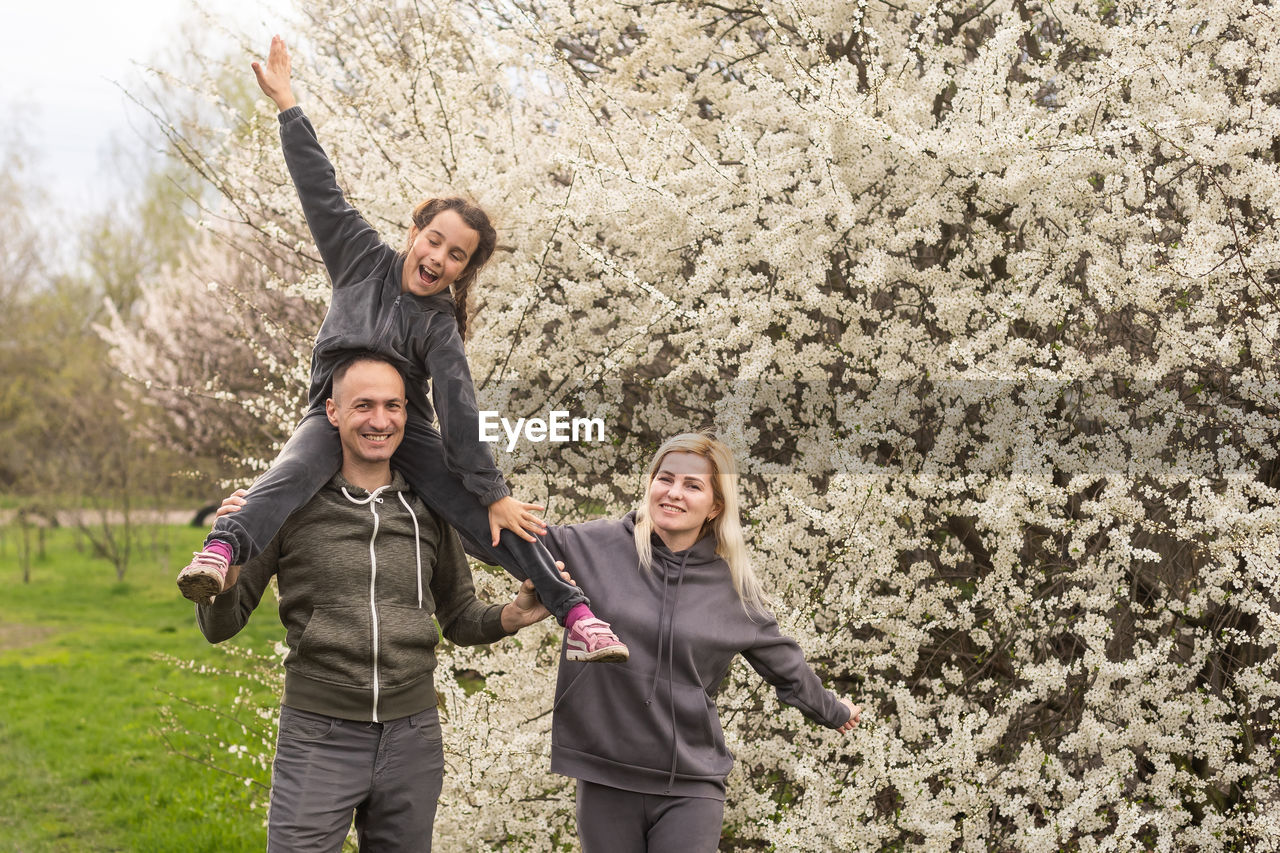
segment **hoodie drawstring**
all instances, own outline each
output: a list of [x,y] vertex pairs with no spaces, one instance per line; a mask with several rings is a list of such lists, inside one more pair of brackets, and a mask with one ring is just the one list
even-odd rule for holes
[[655,655],[655,669],[648,696],[645,701],[646,706],[651,705],[656,695],[656,688],[661,668],[663,646],[665,637],[667,656],[667,680],[672,747],[671,756],[671,766],[667,786],[668,792],[672,788],[677,770],[678,752],[678,741],[676,729],[676,715],[674,691],[671,679],[673,668],[674,638],[674,620],[681,586],[684,578],[689,552],[684,551],[677,572],[677,582],[671,602],[670,616],[664,633],[663,623],[667,616],[667,594],[671,572],[663,572],[663,591],[658,630],[658,643]]
[[417,591],[418,609],[422,609],[423,599],[423,586],[422,565],[420,549],[420,534],[418,521],[416,515],[405,498],[403,492],[397,492],[399,500],[408,512],[413,522],[415,533],[414,539],[417,576]]
[[[658,628],[658,640],[654,658],[655,664],[654,671],[649,692],[644,704],[648,706],[652,704],[656,694],[656,688],[661,668],[662,653],[664,636],[663,625],[667,610],[667,596],[670,577],[670,571],[663,571],[663,589]],[[683,569],[683,561],[680,568]]]
[[672,611],[669,625],[668,652],[667,661],[668,685],[672,741],[671,768],[667,786],[668,792],[673,787],[677,768],[677,760],[676,713],[673,687],[671,681],[674,641],[674,620],[680,592],[684,577],[685,560],[688,552],[682,560],[681,568],[672,602]]
[[[415,532],[414,540],[417,584],[417,600],[419,609],[423,607],[424,594],[421,550],[420,527],[416,514],[405,498],[403,492],[397,492],[397,497],[408,513],[412,521]],[[358,505],[368,504],[378,498],[379,494],[389,486],[383,486],[371,493],[368,498],[360,499],[353,496],[343,487],[342,492],[349,501]],[[376,568],[376,560],[371,545],[371,559]],[[374,509],[375,525],[375,535],[377,527],[378,516]]]

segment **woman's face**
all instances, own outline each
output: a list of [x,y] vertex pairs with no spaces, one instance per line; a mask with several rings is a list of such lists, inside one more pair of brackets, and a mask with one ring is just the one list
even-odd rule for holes
[[720,511],[712,486],[712,467],[709,460],[700,455],[686,452],[672,452],[663,457],[648,490],[647,511],[660,538],[673,551],[683,551],[696,543],[705,522],[715,517]]
[[447,209],[437,214],[423,229],[414,228],[410,234],[410,246],[405,258],[402,274],[402,290],[422,297],[446,291],[465,270],[479,243],[479,234],[467,224],[456,211]]

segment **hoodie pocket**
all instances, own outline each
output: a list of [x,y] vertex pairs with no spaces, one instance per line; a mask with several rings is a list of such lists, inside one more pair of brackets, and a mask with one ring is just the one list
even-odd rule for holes
[[297,674],[313,679],[357,687],[369,687],[372,683],[372,669],[373,651],[370,613],[366,606],[322,606],[314,609],[298,642],[292,661],[286,661]]
[[675,745],[675,771],[679,776],[722,777],[730,771],[733,761],[725,745],[716,709],[702,687],[671,682],[659,676],[655,687],[652,673],[642,673],[627,665],[585,664],[554,705],[553,741],[561,746],[621,764],[670,773]]
[[420,680],[432,672],[424,666],[433,659],[439,638],[430,611],[409,606],[383,604],[379,606],[380,644],[379,664],[381,685],[386,688],[398,687]]

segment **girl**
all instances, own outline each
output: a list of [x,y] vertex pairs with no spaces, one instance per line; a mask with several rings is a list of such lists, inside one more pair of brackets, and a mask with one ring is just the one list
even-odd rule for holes
[[[177,578],[184,597],[202,602],[224,590],[228,567],[249,561],[267,545],[291,513],[308,501],[339,468],[341,453],[337,432],[327,421],[324,402],[331,394],[333,365],[351,351],[370,350],[389,355],[405,375],[409,412],[403,441],[393,460],[417,495],[460,533],[474,551],[519,578],[532,580],[543,603],[566,628],[574,661],[625,661],[629,652],[604,622],[595,618],[582,591],[562,579],[545,547],[532,534],[545,532],[545,525],[532,511],[543,507],[514,500],[487,447],[480,442],[474,389],[463,348],[468,290],[495,248],[496,234],[483,210],[460,198],[431,199],[417,206],[403,252],[388,246],[346,200],[336,182],[335,172],[291,90],[291,60],[282,38],[274,36],[266,64],[251,63],[259,85],[278,107],[283,152],[309,227],[333,284],[332,301],[313,350],[308,411],[270,469],[253,484],[239,513],[218,518],[202,549]],[[426,392],[429,377],[440,430],[433,428],[433,408]]]
[[597,592],[596,604],[631,640],[631,662],[624,668],[583,668],[567,652],[559,667],[552,728],[552,770],[577,779],[577,825],[584,853],[715,852],[720,837],[726,777],[732,766],[713,699],[738,653],[775,688],[781,700],[798,708],[807,718],[845,734],[858,724],[861,708],[823,688],[795,641],[782,635],[749,563],[739,521],[735,463],[727,446],[704,434],[683,434],[662,444],[648,469],[646,494],[639,508],[623,518],[552,528],[545,540],[552,553]]

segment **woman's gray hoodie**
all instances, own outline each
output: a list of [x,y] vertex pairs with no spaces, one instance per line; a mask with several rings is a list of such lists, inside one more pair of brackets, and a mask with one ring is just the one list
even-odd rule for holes
[[[479,442],[479,420],[473,384],[456,320],[454,306],[447,292],[424,297],[401,291],[404,253],[390,247],[346,199],[337,183],[334,170],[301,106],[295,106],[278,114],[282,148],[309,227],[334,287],[330,307],[316,338],[312,356],[309,406],[323,409],[325,399],[330,396],[333,370],[346,355],[367,349],[391,357],[406,376],[406,399],[414,415],[429,425],[437,413],[447,466],[461,478],[465,486],[485,507],[511,493],[487,446]],[[432,381],[430,401],[426,393],[428,378]]]
[[714,698],[738,653],[777,690],[779,698],[819,724],[838,729],[850,716],[835,694],[824,688],[795,641],[782,635],[773,616],[756,613],[749,617],[732,585],[727,563],[715,553],[715,536],[705,536],[687,551],[673,553],[654,535],[652,572],[640,570],[634,540],[634,512],[623,518],[552,528],[543,542],[592,596],[592,610],[627,641],[631,659],[625,664],[576,663],[566,660],[562,649],[555,699],[552,735],[552,771],[565,775],[638,793],[722,799],[734,756],[726,748]]

